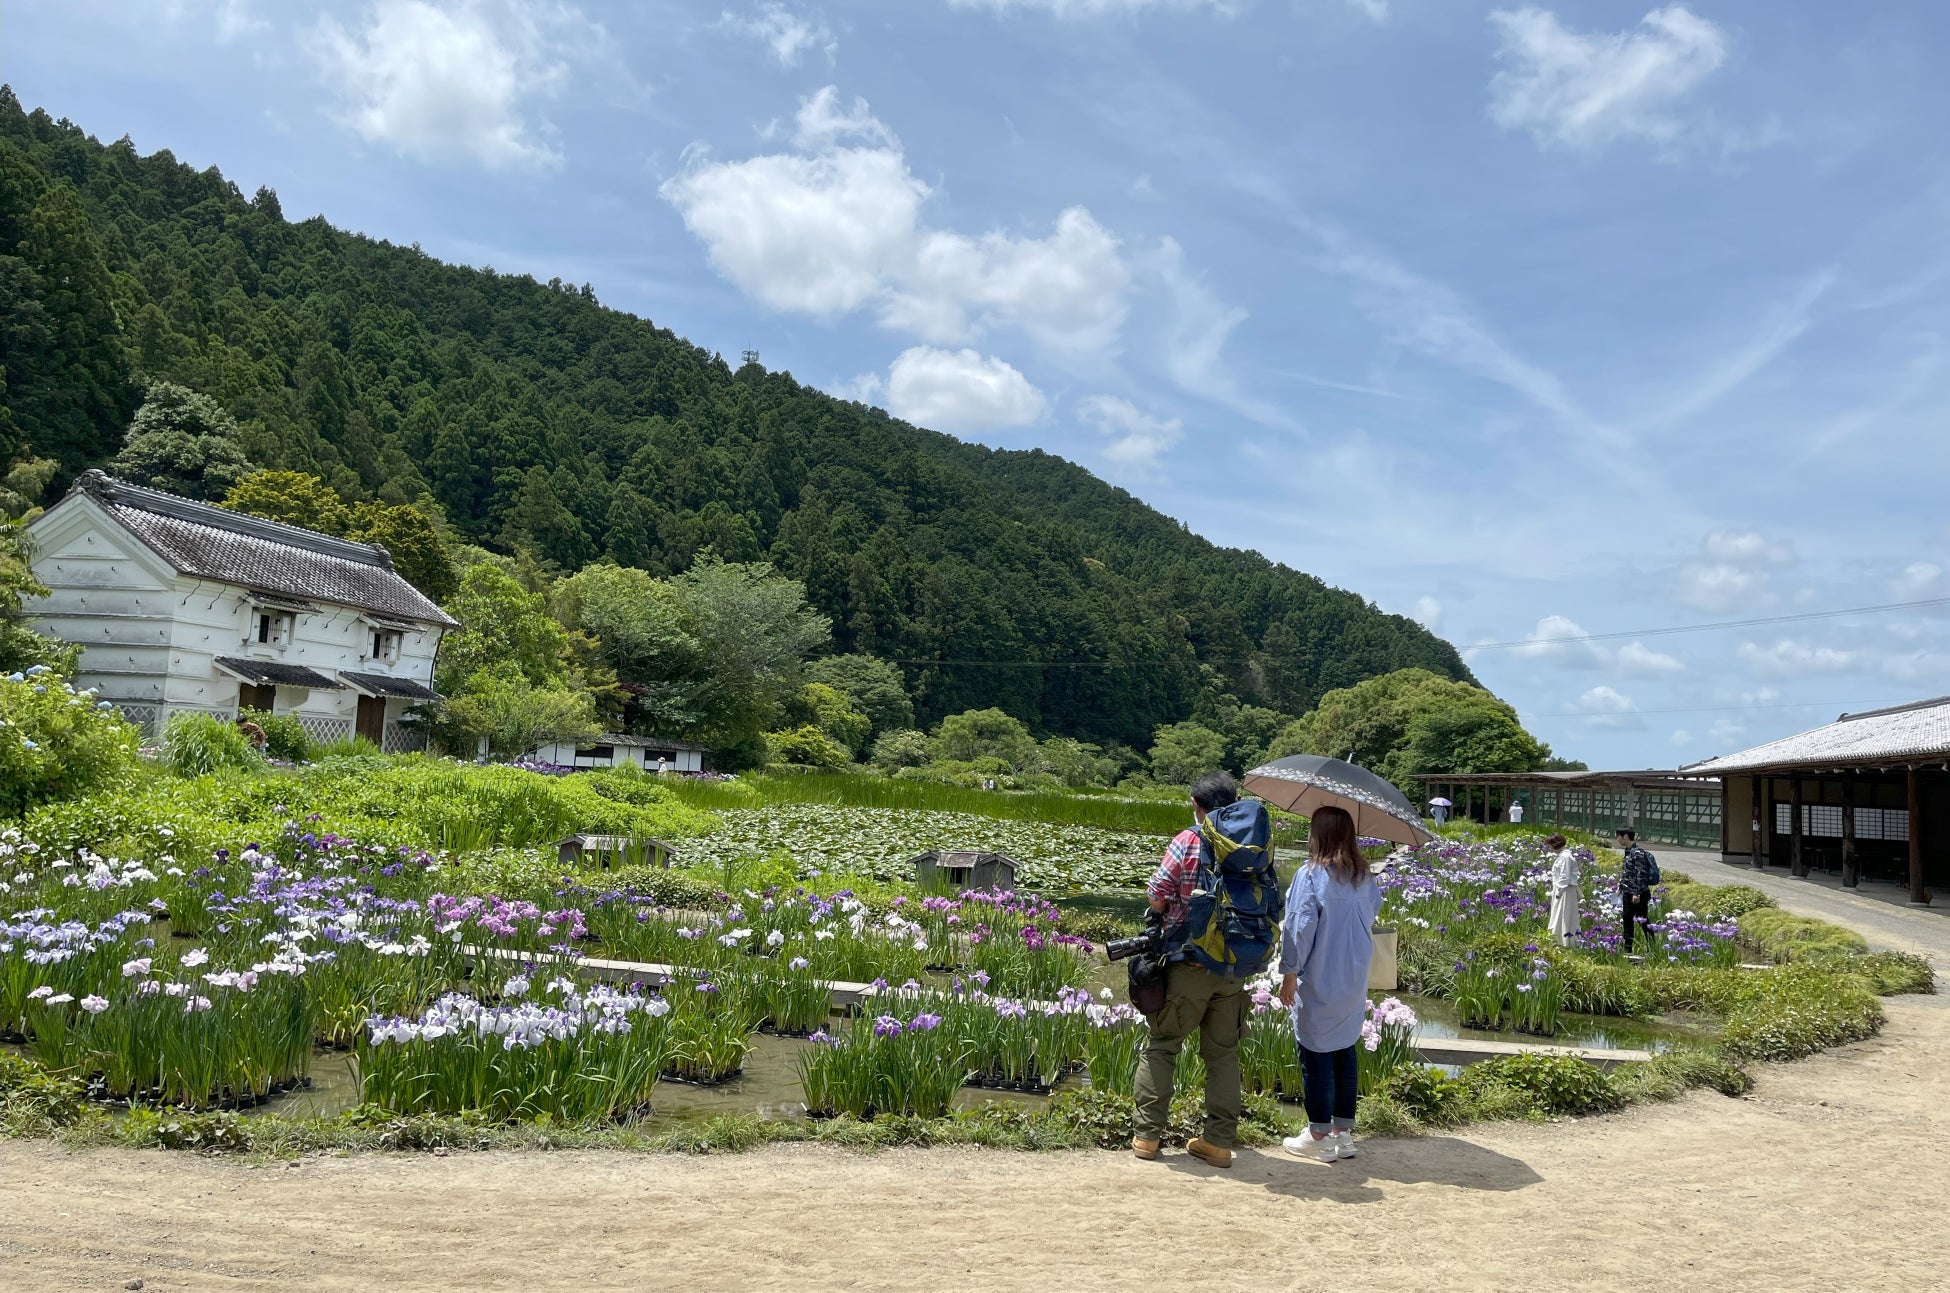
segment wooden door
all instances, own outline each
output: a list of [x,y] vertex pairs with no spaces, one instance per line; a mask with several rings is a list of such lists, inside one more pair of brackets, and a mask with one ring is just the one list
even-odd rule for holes
[[355,730],[357,735],[366,739],[383,749],[384,736],[385,700],[381,697],[359,696],[357,703]]
[[268,685],[239,684],[239,708],[256,710],[266,713],[272,712],[275,698],[275,687]]

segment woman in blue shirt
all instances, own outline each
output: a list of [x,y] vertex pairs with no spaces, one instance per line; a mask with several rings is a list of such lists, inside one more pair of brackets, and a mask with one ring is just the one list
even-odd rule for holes
[[1352,818],[1343,809],[1328,807],[1315,811],[1310,826],[1310,860],[1296,872],[1289,891],[1282,934],[1280,1001],[1291,1009],[1302,1068],[1309,1129],[1282,1142],[1288,1152],[1329,1162],[1357,1154],[1352,1139],[1358,1096],[1358,1049],[1368,1002],[1367,986],[1372,947],[1372,926],[1383,899],[1360,852]]

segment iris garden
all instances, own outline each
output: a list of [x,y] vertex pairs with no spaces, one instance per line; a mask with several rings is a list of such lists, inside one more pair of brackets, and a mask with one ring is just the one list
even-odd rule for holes
[[[180,1119],[246,1110],[304,1083],[321,1057],[349,1057],[358,1105],[316,1136],[347,1136],[384,1119],[460,1119],[465,1126],[627,1129],[684,1107],[683,1089],[738,1080],[761,1033],[788,1038],[797,1135],[850,1126],[967,1128],[986,1143],[1116,1143],[1145,1025],[1113,989],[1095,942],[1130,926],[1071,894],[1106,887],[1105,858],[1130,869],[1162,844],[1148,829],[1034,823],[987,815],[804,802],[722,810],[647,778],[533,773],[364,755],[293,772],[180,779],[152,769],[87,799],[51,802],[0,835],[0,1029],[21,1059],[0,1064],[0,1093],[17,1113],[19,1091],[52,1083],[84,1096],[69,1124],[155,1130],[154,1108]],[[1544,940],[1546,855],[1533,839],[1445,839],[1387,858],[1383,920],[1400,930],[1404,997],[1377,997],[1364,1034],[1362,1079],[1370,1128],[1398,1131],[1480,1117],[1585,1112],[1702,1083],[1738,1087],[1745,1063],[1806,1053],[1874,1032],[1877,992],[1928,989],[1928,967],[1781,921],[1755,893],[1675,882],[1659,896],[1649,952],[1630,961],[1619,950],[1616,903],[1601,881],[1588,886],[1585,934],[1569,949]],[[1560,1039],[1586,1017],[1664,1019],[1682,1038],[1653,1064],[1619,1077],[1552,1055],[1439,1071],[1417,1061],[1418,1005],[1440,1002],[1465,1027]],[[967,844],[968,819],[1039,836],[1051,899],[1022,892],[926,893],[897,879],[899,861],[927,847]],[[1257,984],[1241,1052],[1256,1136],[1276,1136],[1302,1090],[1289,1024],[1267,980]],[[543,845],[564,820],[677,840],[685,867],[564,870]],[[810,813],[820,825],[800,849],[785,817],[748,839],[737,813]],[[588,974],[582,957],[654,968],[634,978]],[[261,1116],[221,1141],[277,1140]],[[1191,1093],[1203,1078],[1188,1046],[1179,1081]],[[1054,1094],[1045,1105],[985,1103]],[[41,1124],[9,1112],[15,1131]]]

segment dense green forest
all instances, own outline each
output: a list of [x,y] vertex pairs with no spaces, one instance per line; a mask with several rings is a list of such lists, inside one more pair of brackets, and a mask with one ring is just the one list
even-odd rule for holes
[[685,572],[708,550],[730,562],[768,561],[805,586],[809,604],[832,621],[831,649],[899,662],[919,721],[995,706],[1045,732],[1147,747],[1157,727],[1188,718],[1217,691],[1289,716],[1309,711],[1326,691],[1406,666],[1469,680],[1457,651],[1416,624],[1251,552],[1221,549],[1079,467],[1042,452],[993,451],[904,423],[751,364],[738,369],[641,318],[601,306],[591,288],[442,264],[417,250],[337,230],[321,218],[288,223],[270,189],[247,198],[216,170],[194,171],[163,151],[142,157],[127,138],[107,145],[0,90],[0,352],[5,370],[0,466],[39,455],[59,464],[50,489],[116,454],[149,382],[168,380],[208,396],[237,420],[241,447],[254,466],[315,473],[352,501],[439,505],[458,538],[570,572],[600,558],[663,576]]

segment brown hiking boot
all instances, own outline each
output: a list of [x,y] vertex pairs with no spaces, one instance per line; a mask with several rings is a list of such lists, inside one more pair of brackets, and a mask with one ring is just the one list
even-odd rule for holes
[[1160,1156],[1160,1142],[1156,1140],[1150,1140],[1139,1138],[1134,1138],[1131,1143],[1132,1149],[1136,1157],[1143,1160],[1157,1160]]
[[1188,1153],[1206,1163],[1217,1168],[1230,1168],[1233,1164],[1233,1154],[1230,1149],[1217,1146],[1202,1139],[1191,1139],[1186,1147]]

